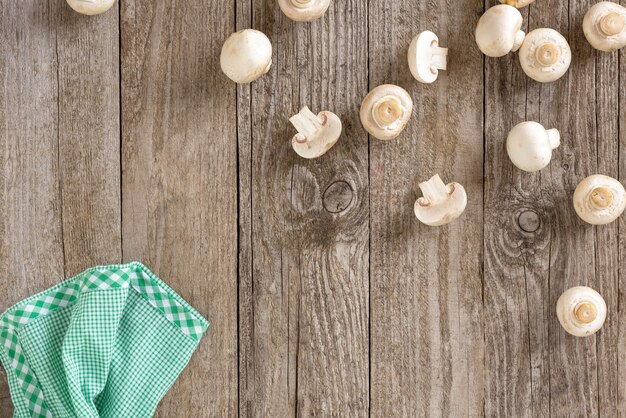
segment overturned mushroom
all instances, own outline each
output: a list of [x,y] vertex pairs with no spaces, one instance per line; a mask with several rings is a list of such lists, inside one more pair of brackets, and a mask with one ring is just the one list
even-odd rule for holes
[[309,108],[305,105],[299,113],[289,119],[298,132],[292,139],[293,149],[301,156],[305,158],[316,158],[326,153],[337,141],[342,131],[342,125],[340,120],[334,113],[327,111],[323,111],[316,115],[311,112]]
[[475,40],[480,50],[486,55],[492,57],[500,57],[505,55],[512,51],[517,51],[524,41],[525,33],[520,30],[523,20],[521,13],[515,7],[505,4],[501,4],[490,8],[480,17],[475,34]]
[[412,112],[413,104],[411,97],[405,90],[398,86],[394,85],[381,85],[370,91],[363,101],[360,110],[360,117],[363,127],[374,137],[381,140],[390,140],[397,137],[404,129],[410,118]]
[[272,48],[271,43],[267,36],[261,32],[253,29],[244,29],[230,35],[224,44],[221,51],[220,62],[222,71],[233,81],[237,83],[249,83],[257,79],[269,71],[272,61]]
[[107,11],[112,7],[116,0],[66,0],[69,6],[75,11],[82,14],[87,15],[97,15]]
[[583,29],[585,36],[590,44],[595,48],[599,50],[609,52],[614,51],[626,46],[626,8],[616,3],[606,1],[602,1],[592,6],[586,14],[583,21]]
[[536,0],[500,0],[501,3],[507,4],[517,8],[522,8],[534,2]]
[[330,0],[278,0],[278,3],[281,9],[286,16],[295,21],[312,21],[317,19],[323,15],[327,10],[330,4]]
[[619,217],[623,212],[626,207],[626,192],[622,184],[616,179],[606,176],[597,174],[588,177],[579,183],[574,192],[573,199],[574,207],[579,217],[586,222],[595,225],[602,225],[610,223]]
[[419,221],[427,225],[434,226],[438,226],[446,224],[459,217],[463,212],[467,203],[467,198],[465,190],[461,184],[453,182],[447,185],[443,182],[438,174],[428,180],[419,184],[423,197],[418,198],[414,206],[415,215]]
[[528,121],[517,124],[509,133],[507,139],[506,146],[509,157],[515,166],[524,171],[532,172],[540,170],[547,166],[550,162],[552,154],[552,150],[556,149],[560,144],[560,132],[556,129],[550,129],[546,130],[540,123]]
[[572,335],[579,337],[583,337],[591,335],[597,332],[602,326],[606,318],[607,310],[605,301],[598,292],[588,287],[582,286],[577,286],[569,289],[560,296],[557,302],[557,317],[563,328]]
[[408,55],[408,61],[410,70],[415,79],[423,83],[432,83],[437,79],[439,70],[446,70],[448,49],[439,47],[439,40],[436,34],[430,31],[424,31],[414,38],[409,46]]
[[527,34],[519,52],[520,63],[524,72],[531,78],[540,82],[549,82],[557,80],[565,74],[569,67],[571,62],[571,52],[570,47],[565,38],[555,30],[546,28],[542,28],[534,30]]

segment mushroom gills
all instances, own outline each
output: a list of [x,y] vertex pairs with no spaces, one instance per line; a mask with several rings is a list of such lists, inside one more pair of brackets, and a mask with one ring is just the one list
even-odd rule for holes
[[443,182],[438,174],[436,174],[428,180],[419,184],[423,196],[417,199],[414,206],[415,215],[419,221],[430,226],[440,226],[448,223],[459,217],[463,212],[467,203],[467,196],[464,188],[458,183],[451,183],[447,185]]
[[384,96],[375,102],[372,111],[372,117],[376,124],[382,129],[389,130],[396,130],[402,121],[402,116],[406,110],[403,107],[399,100],[393,96]]
[[534,30],[527,34],[525,39],[520,49],[519,56],[520,63],[524,72],[531,78],[540,82],[551,82],[556,80],[563,76],[567,71],[571,62],[571,49],[565,38],[555,30],[547,28],[542,28]]
[[585,15],[583,21],[583,31],[586,38],[591,45],[596,49],[607,52],[615,51],[626,46],[626,8],[617,3],[606,1],[601,1],[592,6]]
[[324,15],[330,5],[330,0],[278,0],[279,6],[285,15],[294,21],[309,22],[317,19]]
[[624,15],[613,12],[608,14],[601,19],[599,23],[599,27],[600,31],[608,37],[617,35],[624,31],[626,24]]
[[396,138],[405,128],[410,118],[412,112],[413,104],[411,97],[403,88],[395,85],[380,85],[369,92],[363,100],[359,113],[361,122],[366,131],[374,137],[381,140],[390,140]]
[[558,61],[560,53],[558,48],[555,44],[551,43],[546,43],[539,46],[536,50],[536,58],[539,64],[545,67],[554,65]]
[[326,153],[338,140],[342,130],[342,125],[340,119],[333,113],[328,111],[324,111],[316,115],[305,105],[298,113],[289,119],[298,132],[292,139],[292,145],[297,154],[305,158],[316,158]]
[[436,34],[430,31],[425,31],[414,37],[410,45],[408,52],[408,61],[410,70],[415,79],[423,83],[432,83],[437,79],[439,70],[447,70],[447,61],[448,49],[439,46],[439,40]]

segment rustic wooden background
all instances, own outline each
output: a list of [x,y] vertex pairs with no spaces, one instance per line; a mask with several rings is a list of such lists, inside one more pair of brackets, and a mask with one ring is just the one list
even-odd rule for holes
[[[573,64],[565,78],[544,86],[525,77],[515,55],[485,60],[473,42],[473,30],[482,11],[497,0],[430,1],[336,0],[323,18],[309,25],[288,20],[272,0],[123,0],[107,13],[93,18],[76,14],[61,0],[3,0],[0,12],[0,310],[95,264],[141,259],[213,322],[190,364],[159,407],[158,417],[261,416],[466,416],[611,416],[626,415],[626,322],[618,320],[624,313],[626,240],[624,219],[602,228],[585,225],[576,216],[569,199],[579,179],[598,172],[626,180],[626,53],[595,52],[583,37],[582,17],[595,0],[540,0],[523,10],[525,30],[548,26],[559,30],[573,46]],[[416,107],[409,127],[399,139],[386,143],[368,138],[358,119],[358,106],[369,89],[383,83],[397,83],[412,94]],[[233,30],[250,27],[266,32],[274,46],[273,66],[266,76],[250,85],[235,86],[218,70],[221,44]],[[515,169],[506,156],[504,141],[509,128],[527,119],[560,129],[563,139],[549,167],[533,175]],[[554,311],[557,298],[567,287],[587,283],[604,295],[610,312],[605,327],[595,336],[578,340],[561,330]],[[422,181],[436,173],[465,185],[470,199],[463,217],[439,229],[420,225],[411,211]],[[299,158],[289,146],[294,130],[287,120],[303,106],[336,112],[344,122],[344,136],[326,156],[310,162]],[[449,69],[432,85],[420,85],[409,73],[405,52],[413,36],[425,29],[434,30],[450,51]],[[0,375],[0,416],[8,418],[12,409],[4,373]]]

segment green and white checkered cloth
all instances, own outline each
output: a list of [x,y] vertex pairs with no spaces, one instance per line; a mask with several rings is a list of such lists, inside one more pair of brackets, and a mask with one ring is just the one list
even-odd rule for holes
[[187,364],[209,324],[199,313],[141,263],[134,262],[124,265],[97,266],[15,305],[0,316],[0,359],[7,373],[11,395],[15,408],[14,417],[79,417],[139,418],[152,416],[157,405]]

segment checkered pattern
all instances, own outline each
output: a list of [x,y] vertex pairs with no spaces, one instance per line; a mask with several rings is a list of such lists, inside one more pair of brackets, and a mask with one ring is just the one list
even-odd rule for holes
[[103,266],[90,269],[71,279],[17,304],[0,316],[0,358],[7,372],[11,393],[15,406],[15,417],[38,417],[67,416],[90,417],[150,416],[158,403],[188,361],[208,326],[208,322],[179,296],[142,264],[135,262],[125,265]]

